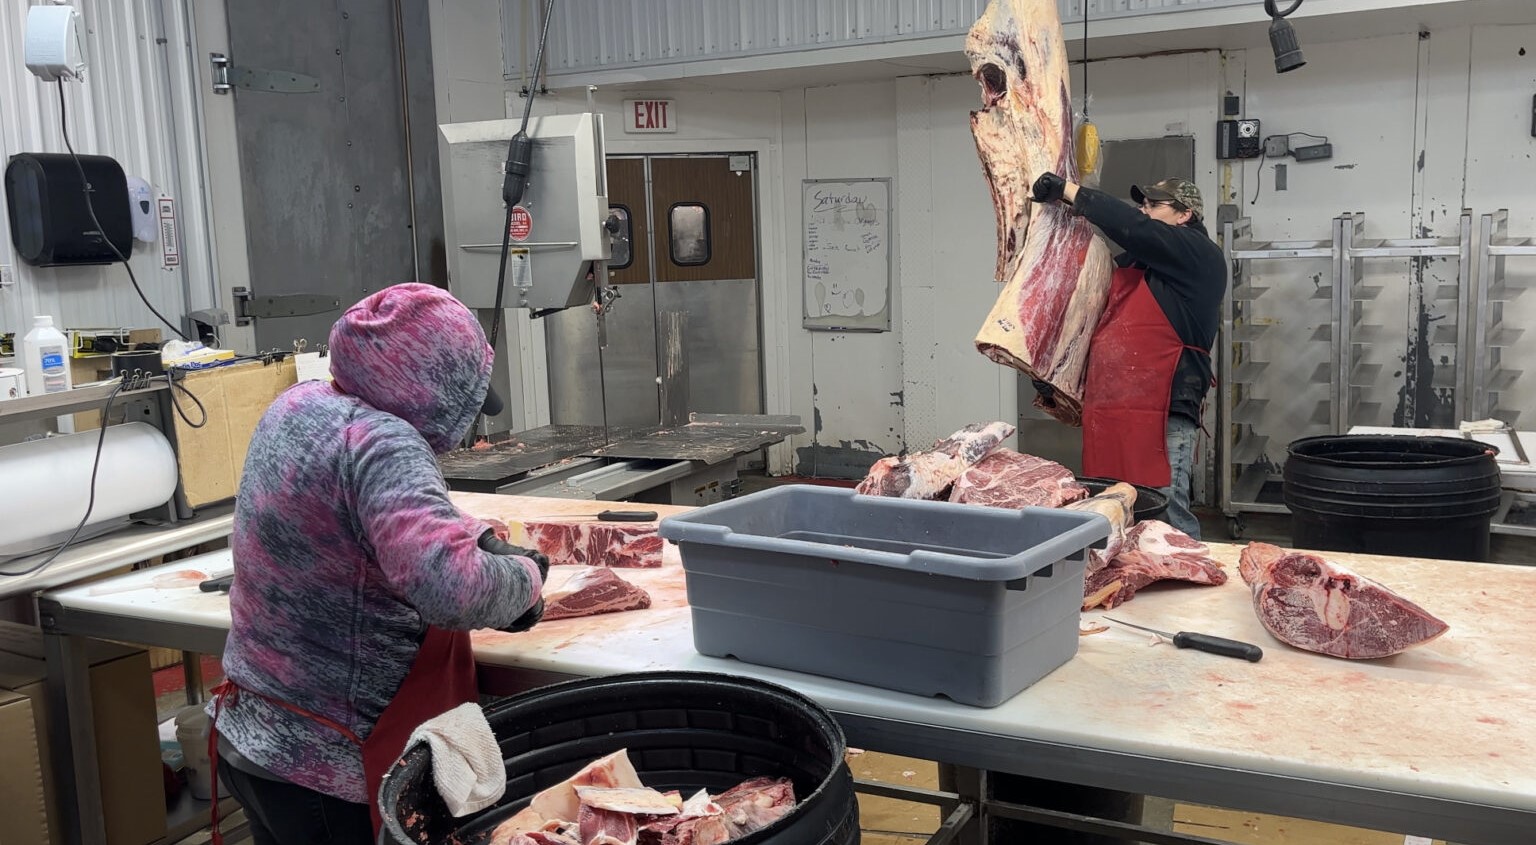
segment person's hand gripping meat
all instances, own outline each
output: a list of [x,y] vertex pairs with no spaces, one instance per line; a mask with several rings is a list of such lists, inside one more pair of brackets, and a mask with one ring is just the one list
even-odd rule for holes
[[1064,178],[1055,173],[1049,171],[1040,175],[1035,181],[1032,187],[1031,197],[1034,202],[1043,203],[1062,201],[1065,197],[1067,183]]
[[[479,536],[478,545],[482,550],[497,555],[525,557],[533,561],[539,570],[541,583],[547,582],[550,563],[547,557],[536,550],[520,547],[507,542],[506,527],[497,521]],[[532,607],[510,625],[503,630],[514,633],[522,632],[530,629],[539,622],[543,615],[545,606],[542,595]]]

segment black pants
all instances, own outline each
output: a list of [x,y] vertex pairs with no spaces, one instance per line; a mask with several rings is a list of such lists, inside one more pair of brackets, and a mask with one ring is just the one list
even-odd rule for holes
[[331,797],[288,782],[253,776],[232,767],[221,756],[218,771],[220,793],[234,797],[243,806],[256,845],[370,845],[373,841],[369,806]]

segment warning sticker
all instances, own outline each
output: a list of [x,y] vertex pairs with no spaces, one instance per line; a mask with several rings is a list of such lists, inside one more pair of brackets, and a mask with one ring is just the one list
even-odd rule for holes
[[510,217],[509,234],[511,240],[519,242],[525,241],[531,235],[532,221],[530,213],[521,204],[512,208]]
[[160,229],[160,239],[162,246],[162,267],[166,269],[179,266],[181,262],[175,207],[175,201],[170,197],[163,196],[157,199],[157,206]]

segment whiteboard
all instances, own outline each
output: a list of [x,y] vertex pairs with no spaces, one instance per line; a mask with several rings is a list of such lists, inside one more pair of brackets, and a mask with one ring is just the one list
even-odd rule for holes
[[891,227],[890,179],[886,178],[845,180],[804,180],[802,187],[803,303],[803,328],[817,330],[890,331]]

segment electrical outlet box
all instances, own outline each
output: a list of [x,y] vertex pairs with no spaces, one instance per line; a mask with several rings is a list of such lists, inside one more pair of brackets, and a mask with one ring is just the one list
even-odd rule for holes
[[1256,158],[1262,154],[1263,148],[1260,136],[1260,121],[1256,119],[1245,119],[1241,120],[1223,120],[1218,123],[1217,142],[1217,160]]
[[1271,158],[1279,158],[1287,155],[1290,151],[1288,137],[1283,135],[1278,135],[1269,137],[1264,140],[1264,156]]
[[1330,143],[1323,143],[1309,146],[1295,148],[1291,152],[1297,162],[1328,159],[1332,157],[1332,147]]

